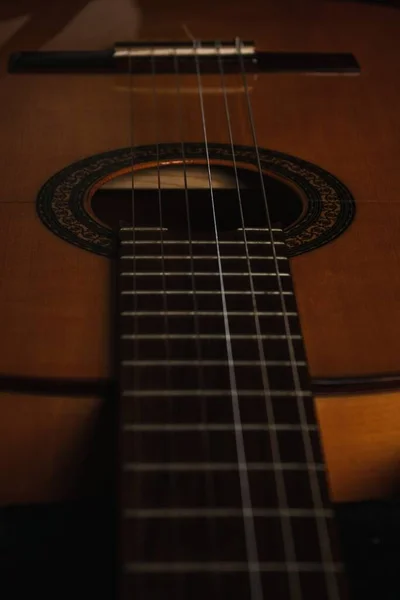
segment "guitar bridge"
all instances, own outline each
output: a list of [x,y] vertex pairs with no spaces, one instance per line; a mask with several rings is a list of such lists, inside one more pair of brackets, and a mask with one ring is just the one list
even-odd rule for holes
[[309,74],[359,74],[360,70],[359,64],[353,55],[348,53],[270,52],[258,52],[252,41],[242,41],[238,39],[232,41],[192,42],[124,42],[116,43],[112,49],[97,51],[74,51],[20,52],[11,54],[7,70],[11,73],[73,73],[102,74],[131,73],[144,75],[161,74],[195,74],[197,71],[202,74],[211,73],[219,74],[238,73],[276,73],[285,72]]

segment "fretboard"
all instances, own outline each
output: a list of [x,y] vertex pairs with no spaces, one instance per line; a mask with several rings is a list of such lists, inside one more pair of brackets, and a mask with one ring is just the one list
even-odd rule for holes
[[211,234],[198,234],[192,239],[168,230],[122,228],[120,232],[119,264],[120,402],[120,524],[121,598],[143,600],[218,600],[236,599],[247,600],[338,600],[343,598],[342,573],[335,539],[333,514],[329,504],[324,466],[291,275],[281,230],[242,230],[220,233],[218,243]]

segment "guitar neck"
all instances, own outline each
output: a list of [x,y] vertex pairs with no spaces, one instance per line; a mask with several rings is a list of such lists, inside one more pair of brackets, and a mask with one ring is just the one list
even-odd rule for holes
[[123,227],[120,231],[119,263],[120,349],[120,427],[121,445],[120,534],[122,569],[122,589],[138,598],[219,598],[224,597],[257,598],[273,588],[280,600],[303,597],[340,598],[340,565],[337,560],[323,461],[292,282],[282,233],[279,229],[239,230],[219,234],[218,244],[211,234],[201,233],[191,238],[168,230]]

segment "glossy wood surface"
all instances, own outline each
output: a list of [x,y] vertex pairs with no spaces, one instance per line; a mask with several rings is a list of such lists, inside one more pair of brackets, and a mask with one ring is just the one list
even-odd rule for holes
[[[9,52],[26,49],[100,49],[124,38],[157,39],[186,40],[183,22],[198,39],[252,38],[262,50],[353,52],[363,68],[361,77],[303,77],[296,75],[262,75],[248,78],[259,145],[299,156],[331,171],[349,187],[358,204],[355,223],[335,242],[291,261],[311,375],[332,377],[399,371],[400,326],[400,209],[398,176],[400,120],[400,81],[397,73],[400,10],[348,2],[287,1],[205,2],[195,5],[181,1],[111,2],[69,2],[68,10],[49,10],[46,2],[23,1],[0,6],[1,73],[0,150],[1,177],[0,210],[0,323],[1,327],[0,374],[74,378],[103,378],[110,375],[110,262],[69,245],[46,230],[35,215],[35,199],[40,186],[55,172],[77,159],[118,147],[166,141],[203,141],[196,77],[182,76],[182,128],[181,132],[174,77],[159,76],[155,97],[151,77],[134,77],[134,135],[129,134],[129,79],[125,76],[7,76],[4,66]],[[5,429],[2,473],[12,473],[1,485],[3,502],[70,497],[84,494],[73,471],[59,475],[65,464],[79,466],[89,450],[92,439],[87,427],[100,409],[100,399],[72,406],[28,396],[1,394],[2,419]],[[396,470],[393,466],[398,449],[396,434],[400,426],[400,415],[394,395],[388,401],[370,396],[365,400],[322,400],[320,414],[335,500],[377,496],[395,488]],[[227,143],[229,139],[223,100],[214,90],[220,86],[219,78],[203,77],[208,140]],[[228,94],[235,143],[253,145],[243,93]],[[31,470],[28,448],[34,448],[38,463],[43,456],[42,469]],[[33,14],[8,40],[16,18]],[[241,90],[240,76],[226,77],[226,86]],[[346,441],[338,447],[335,437],[337,422]],[[353,453],[362,469],[350,468]],[[32,418],[33,403],[37,409],[38,424]],[[390,414],[378,422],[376,414]],[[66,436],[55,434],[61,426]],[[92,7],[97,4],[102,20]],[[103,27],[109,10],[108,28]]]

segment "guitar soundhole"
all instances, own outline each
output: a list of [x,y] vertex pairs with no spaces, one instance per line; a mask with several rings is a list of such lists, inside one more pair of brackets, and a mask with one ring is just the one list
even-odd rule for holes
[[[121,221],[132,223],[133,212],[136,227],[159,227],[161,218],[163,228],[187,232],[188,224],[181,146],[176,144],[161,144],[157,146],[139,146],[134,149],[122,148],[95,155],[71,164],[54,175],[42,186],[37,199],[37,212],[44,225],[61,238],[81,248],[110,258],[115,257],[116,229]],[[351,192],[331,173],[316,165],[296,157],[272,150],[242,146],[235,146],[233,155],[231,146],[220,144],[209,144],[208,153],[212,168],[212,187],[218,231],[234,230],[242,227],[240,205],[243,209],[243,220],[246,227],[266,227],[265,199],[257,167],[260,161],[263,172],[263,180],[272,224],[282,226],[289,255],[294,256],[317,248],[337,238],[351,223],[355,213],[355,204]],[[212,203],[206,163],[207,158],[203,144],[188,143],[185,148],[190,226],[192,235],[215,228],[212,212]],[[234,155],[238,169],[240,203],[233,163]],[[157,161],[160,160],[161,194],[158,189]],[[134,177],[135,189],[132,203],[132,159],[135,165]]]
[[295,223],[301,216],[304,209],[302,198],[294,189],[276,177],[264,175],[262,184],[259,173],[244,169],[238,169],[238,186],[234,170],[226,167],[212,167],[212,191],[211,193],[208,171],[204,166],[189,166],[186,171],[186,187],[183,167],[160,167],[160,178],[157,168],[140,171],[134,174],[134,189],[132,193],[132,173],[112,178],[96,191],[91,200],[91,210],[95,219],[110,228],[116,229],[121,221],[129,223],[133,221],[136,227],[157,228],[161,225],[169,230],[187,231],[189,227],[193,235],[213,230],[216,221],[218,231],[227,231],[244,227],[264,227],[266,223],[266,201],[272,223],[278,223],[286,228]]

